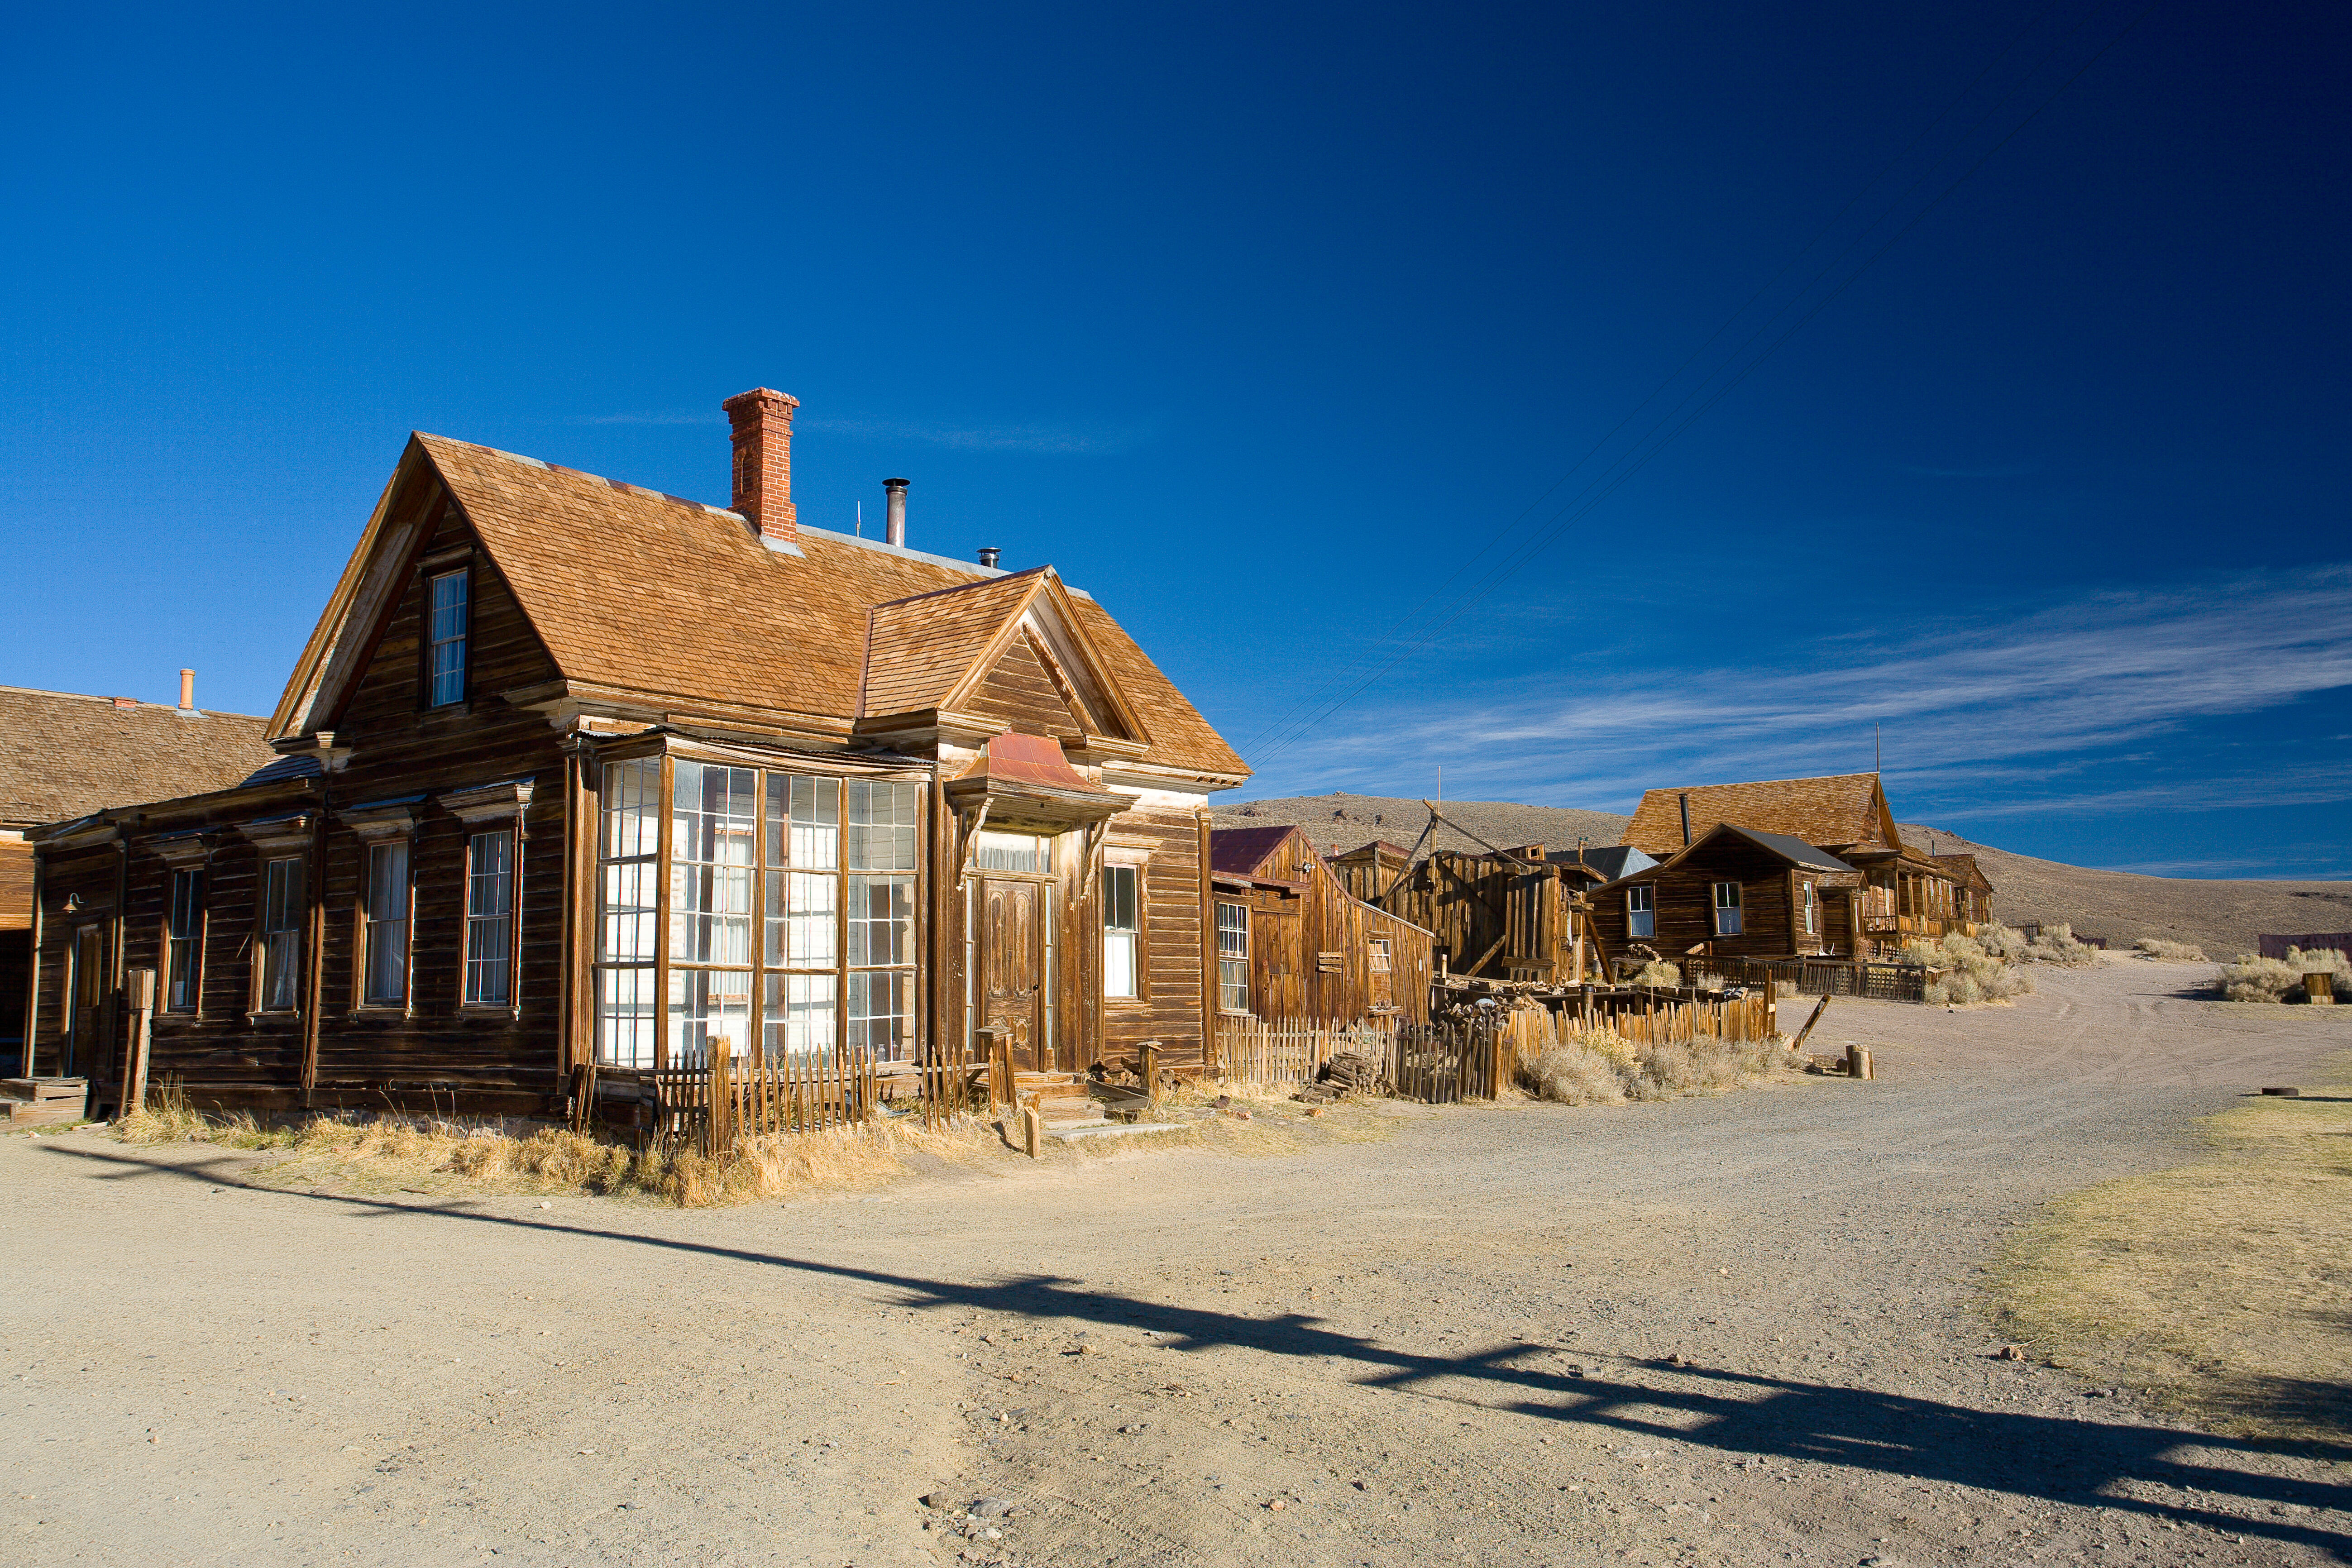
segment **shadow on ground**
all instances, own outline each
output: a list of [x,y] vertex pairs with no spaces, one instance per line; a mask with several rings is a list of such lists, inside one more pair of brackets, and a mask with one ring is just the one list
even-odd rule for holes
[[[1154,1330],[1173,1352],[1220,1346],[1335,1364],[1359,1384],[1635,1437],[1703,1445],[1727,1454],[1804,1460],[2066,1503],[2195,1521],[2229,1533],[2302,1543],[2344,1555],[2352,1537],[2284,1514],[2247,1518],[2184,1498],[2156,1503],[2119,1494],[2126,1483],[2153,1483],[2253,1505],[2352,1511],[2352,1487],[2168,1457],[2177,1450],[2352,1459],[2352,1447],[2267,1443],[2155,1427],[1978,1410],[1896,1394],[1715,1369],[1620,1361],[1620,1373],[1576,1375],[1518,1364],[1566,1348],[1517,1342],[1450,1357],[1415,1353],[1328,1329],[1303,1314],[1253,1317],[1087,1290],[1050,1276],[1026,1276],[988,1284],[955,1283],[660,1237],[471,1210],[457,1204],[419,1204],[254,1186],[253,1190],[417,1224],[478,1224],[676,1251],[889,1289],[904,1308],[949,1307]],[[167,1166],[128,1155],[58,1147],[52,1152],[111,1167],[101,1179],[176,1178],[214,1186],[248,1186],[231,1173],[250,1162],[226,1157]],[[2279,1391],[2294,1401],[2337,1409],[2352,1399],[2352,1384],[2336,1382]],[[1664,1384],[1633,1381],[1642,1366]]]

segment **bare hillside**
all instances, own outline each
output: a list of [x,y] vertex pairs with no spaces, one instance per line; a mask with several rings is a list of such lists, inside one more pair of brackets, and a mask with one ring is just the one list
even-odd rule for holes
[[[1905,838],[1918,847],[1974,854],[1995,889],[1995,911],[2005,922],[2063,921],[2120,947],[2143,935],[2195,942],[2218,961],[2254,949],[2256,933],[2352,931],[2352,883],[2172,879],[2081,868],[2000,850],[1925,824],[1903,825]],[[1376,837],[1411,847],[1427,822],[1427,810],[1419,799],[1335,794],[1243,803],[1215,816],[1218,826],[1298,824],[1325,852],[1346,851]],[[1601,846],[1617,844],[1630,818],[1612,813],[1507,803],[1441,802],[1445,816],[1505,848],[1539,843],[1549,848],[1573,848],[1580,835]],[[1443,825],[1434,839],[1437,847],[1475,852],[1482,847],[1466,836]]]
[[[1349,851],[1376,837],[1411,848],[1428,823],[1428,810],[1419,799],[1334,793],[1328,795],[1280,798],[1239,804],[1215,816],[1214,826],[1228,827],[1297,824],[1325,853]],[[1537,806],[1505,802],[1440,802],[1444,816],[1506,849],[1538,843],[1549,849],[1573,849],[1580,836],[1601,847],[1617,844],[1630,818],[1621,815],[1572,808]],[[1434,847],[1481,853],[1484,847],[1471,837],[1442,824],[1433,842]]]
[[1940,852],[1971,852],[1995,888],[1994,910],[2003,921],[2064,921],[2082,932],[2105,937],[2111,946],[2126,946],[2142,935],[2194,942],[2218,962],[2254,949],[2258,932],[2293,933],[2352,930],[2352,883],[2172,879],[2082,868],[2011,853],[1973,842],[1941,828],[1914,824],[1901,826],[1906,842]]

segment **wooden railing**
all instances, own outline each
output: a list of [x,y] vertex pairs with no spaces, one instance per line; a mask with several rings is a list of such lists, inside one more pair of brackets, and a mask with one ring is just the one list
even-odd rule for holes
[[1391,1095],[1431,1103],[1453,1103],[1470,1099],[1491,1099],[1509,1081],[1513,1046],[1505,1030],[1490,1021],[1432,1025],[1404,1024],[1390,1029],[1369,1026],[1342,1026],[1314,1021],[1264,1021],[1223,1020],[1218,1029],[1219,1063],[1224,1079],[1247,1091],[1277,1095],[1293,1093],[1318,1080],[1324,1066],[1341,1052],[1365,1057],[1380,1064],[1381,1088]]
[[1917,964],[1809,959],[1767,960],[1694,956],[1680,961],[1688,978],[1717,977],[1730,984],[1760,985],[1775,983],[1792,983],[1799,995],[1830,994],[1874,999],[1922,1002],[1928,970]]

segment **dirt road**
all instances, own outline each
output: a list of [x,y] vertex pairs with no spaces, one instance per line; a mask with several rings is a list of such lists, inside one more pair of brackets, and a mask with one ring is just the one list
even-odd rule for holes
[[[2009,1226],[2053,1193],[2188,1158],[2188,1121],[2352,1044],[2352,1010],[2223,1008],[2175,996],[2200,971],[2117,961],[2080,974],[2041,973],[2038,996],[1974,1015],[1841,1002],[1822,1035],[1874,1047],[1881,1081],[1818,1080],[1657,1106],[1403,1111],[1394,1137],[1260,1158],[1172,1150],[1072,1164],[937,1171],[856,1197],[691,1213],[585,1199],[381,1199],[263,1192],[234,1184],[246,1157],[202,1148],[129,1149],[95,1133],[0,1141],[10,1403],[0,1433],[5,1563],[1081,1563],[2337,1562],[2352,1554],[2352,1453],[2302,1457],[2177,1431],[2058,1370],[1996,1360],[1975,1287]],[[924,1498],[1008,1500],[1010,1514],[968,1522]]]

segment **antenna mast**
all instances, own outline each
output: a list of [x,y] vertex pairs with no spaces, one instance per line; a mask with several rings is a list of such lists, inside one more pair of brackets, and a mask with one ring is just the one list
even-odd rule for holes
[[1874,775],[1882,772],[1881,765],[1880,728],[1879,722],[1874,721]]

